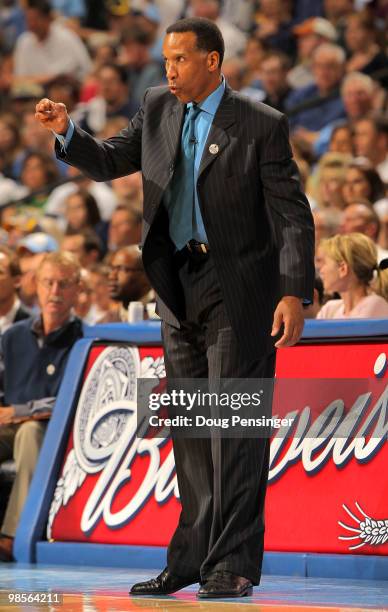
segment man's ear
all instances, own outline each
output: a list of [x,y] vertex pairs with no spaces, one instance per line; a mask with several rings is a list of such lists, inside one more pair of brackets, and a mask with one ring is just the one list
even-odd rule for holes
[[209,72],[213,72],[219,69],[220,65],[220,56],[218,52],[217,51],[213,51],[208,54],[207,65]]

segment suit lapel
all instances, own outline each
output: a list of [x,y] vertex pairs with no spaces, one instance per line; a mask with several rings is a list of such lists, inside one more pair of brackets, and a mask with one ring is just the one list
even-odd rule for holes
[[185,106],[182,102],[176,101],[170,115],[168,117],[166,123],[166,127],[164,131],[170,155],[170,162],[174,162],[179,149],[180,143],[181,133],[184,114]]
[[[227,131],[228,128],[235,123],[235,113],[234,102],[231,89],[227,85],[226,87],[224,97],[223,97],[215,115],[204,149],[200,165],[198,176],[220,155],[222,151],[229,143],[229,137]],[[217,145],[218,149],[214,152],[215,147],[211,147],[211,145]]]

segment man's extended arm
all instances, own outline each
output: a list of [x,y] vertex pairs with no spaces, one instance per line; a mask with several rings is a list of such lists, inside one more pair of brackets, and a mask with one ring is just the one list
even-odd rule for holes
[[[105,140],[99,140],[93,137],[75,125],[73,133],[65,146],[57,138],[55,147],[57,156],[64,161],[78,168],[86,175],[96,181],[108,181],[138,171],[141,167],[141,143],[143,120],[143,106],[130,121],[127,127],[116,136]],[[65,137],[70,124],[70,119],[64,105],[60,103],[55,103],[47,99],[43,99],[36,105],[36,118],[40,121],[41,125]]]

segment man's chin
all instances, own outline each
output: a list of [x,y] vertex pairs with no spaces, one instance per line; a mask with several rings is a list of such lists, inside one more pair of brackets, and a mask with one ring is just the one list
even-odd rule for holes
[[177,90],[170,88],[170,92],[182,103],[186,104],[191,101],[191,98],[181,90],[177,89]]

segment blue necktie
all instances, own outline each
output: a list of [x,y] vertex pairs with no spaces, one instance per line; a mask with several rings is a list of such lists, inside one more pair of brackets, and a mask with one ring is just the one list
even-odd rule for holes
[[196,144],[195,135],[195,122],[197,117],[201,110],[198,106],[193,104],[189,109],[184,122],[182,133],[181,152],[180,159],[177,165],[171,182],[170,189],[169,226],[170,236],[178,249],[182,249],[188,241],[192,239],[193,235],[194,191],[195,187],[194,182],[194,171],[195,149]]

